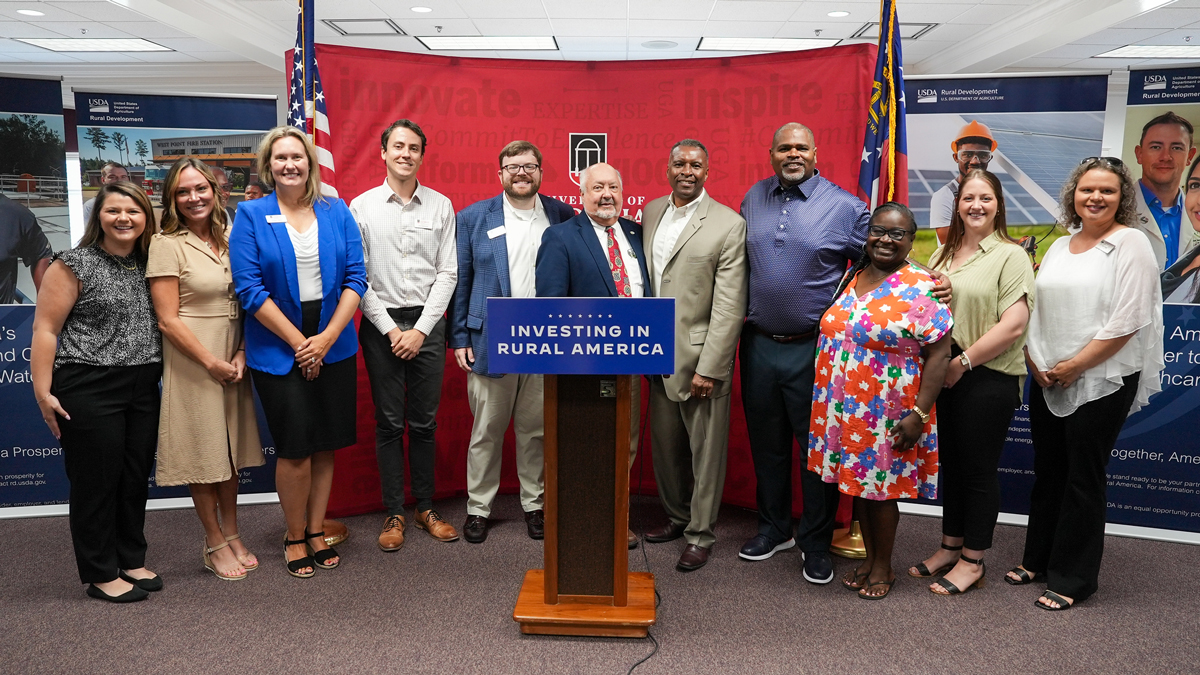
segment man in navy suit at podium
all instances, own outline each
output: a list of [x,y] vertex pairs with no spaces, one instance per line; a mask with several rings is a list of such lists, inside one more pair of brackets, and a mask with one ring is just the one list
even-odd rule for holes
[[[584,213],[546,229],[537,257],[535,286],[538,297],[644,297],[649,286],[640,225],[620,217],[623,201],[621,175],[615,168],[604,163],[588,166],[579,175]],[[640,380],[635,379],[632,390],[630,467],[636,455],[640,425]],[[637,537],[629,530],[629,548],[637,547]]]

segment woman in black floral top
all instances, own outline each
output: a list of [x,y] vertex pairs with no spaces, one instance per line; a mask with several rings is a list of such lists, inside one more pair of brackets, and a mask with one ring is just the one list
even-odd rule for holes
[[163,587],[161,578],[145,568],[146,541],[143,532],[148,479],[156,448],[161,367],[161,338],[144,274],[148,248],[155,229],[154,215],[147,194],[130,182],[102,186],[78,248],[58,253],[44,277],[34,319],[31,363],[35,395],[45,423],[62,444],[70,491],[70,525],[79,574],[89,596],[118,603],[140,600]]

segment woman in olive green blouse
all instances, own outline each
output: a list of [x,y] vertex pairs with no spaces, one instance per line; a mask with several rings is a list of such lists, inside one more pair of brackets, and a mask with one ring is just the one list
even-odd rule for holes
[[931,577],[945,574],[929,586],[932,593],[954,595],[982,584],[985,573],[983,554],[991,545],[1000,503],[998,464],[1014,409],[1020,404],[1026,369],[1022,349],[1033,300],[1034,274],[1028,254],[1007,234],[1002,187],[997,176],[985,170],[973,170],[965,177],[959,191],[946,243],[932,255],[930,266],[949,275],[955,290],[951,307],[955,322],[951,362],[938,404],[943,505],[943,532],[941,549],[909,570],[910,576]]

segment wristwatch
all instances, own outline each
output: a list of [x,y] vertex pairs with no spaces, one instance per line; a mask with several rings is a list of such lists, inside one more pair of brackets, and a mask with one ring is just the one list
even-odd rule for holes
[[911,410],[921,419],[923,424],[928,423],[930,417],[930,413],[923,412],[918,406],[914,405]]
[[972,365],[965,351],[959,355],[959,359],[960,363],[969,371],[972,370]]

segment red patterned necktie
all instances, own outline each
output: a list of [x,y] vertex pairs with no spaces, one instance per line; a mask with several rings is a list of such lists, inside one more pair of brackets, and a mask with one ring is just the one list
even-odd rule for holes
[[613,226],[606,226],[608,255],[612,275],[619,297],[631,297],[631,290],[627,273],[619,247],[613,232]]

